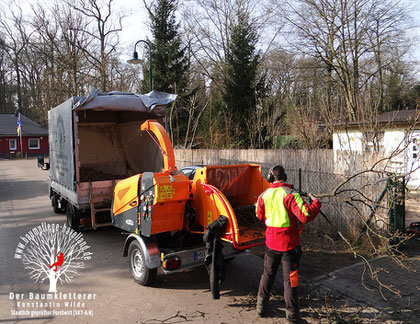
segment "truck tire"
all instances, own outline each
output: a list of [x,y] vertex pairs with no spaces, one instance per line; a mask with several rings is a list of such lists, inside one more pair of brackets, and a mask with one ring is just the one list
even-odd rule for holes
[[68,227],[78,232],[79,230],[80,220],[78,214],[77,214],[74,206],[69,202],[67,204],[66,212],[67,220],[66,222]]
[[145,254],[141,245],[137,240],[133,240],[129,246],[128,255],[128,260],[131,272],[135,281],[139,284],[145,286],[149,286],[155,281],[157,273],[157,268],[149,269],[146,265],[146,261]]
[[54,213],[58,214],[63,212],[62,207],[61,209],[58,205],[59,196],[57,195],[53,195],[51,198],[51,202],[53,209]]

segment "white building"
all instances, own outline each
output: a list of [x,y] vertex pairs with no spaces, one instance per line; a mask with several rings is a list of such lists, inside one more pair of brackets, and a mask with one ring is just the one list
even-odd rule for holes
[[391,157],[387,166],[387,170],[403,174],[407,174],[408,183],[408,187],[414,189],[420,189],[420,135],[419,112],[415,110],[399,110],[380,114],[374,122],[367,123],[361,122],[350,122],[344,125],[340,124],[336,128],[333,135],[333,141],[334,159],[337,166],[347,165],[347,169],[357,169],[357,166],[352,165],[357,159],[351,158],[357,156],[369,156],[373,159],[375,154],[379,154],[384,157]]

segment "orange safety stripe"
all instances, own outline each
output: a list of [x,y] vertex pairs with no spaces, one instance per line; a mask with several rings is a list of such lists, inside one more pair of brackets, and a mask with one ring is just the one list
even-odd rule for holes
[[293,270],[295,271],[291,271],[289,276],[290,278],[291,286],[292,288],[297,287],[298,287],[298,270]]

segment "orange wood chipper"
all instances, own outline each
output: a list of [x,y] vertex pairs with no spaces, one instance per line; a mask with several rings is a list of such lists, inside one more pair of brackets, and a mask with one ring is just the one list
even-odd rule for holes
[[261,166],[254,164],[203,166],[189,167],[179,170],[175,166],[175,159],[172,145],[167,134],[161,124],[153,120],[148,120],[141,125],[141,130],[148,132],[159,147],[163,155],[163,169],[159,172],[144,172],[119,181],[115,186],[112,205],[112,222],[114,226],[130,233],[124,245],[124,256],[128,256],[130,268],[135,281],[143,285],[149,285],[154,281],[158,268],[162,267],[165,273],[173,272],[203,264],[206,250],[203,238],[208,226],[222,215],[227,217],[227,222],[221,239],[223,247],[223,256],[227,259],[232,258],[235,254],[254,246],[264,244],[264,225],[255,217],[255,204],[259,195],[270,186],[261,173]]

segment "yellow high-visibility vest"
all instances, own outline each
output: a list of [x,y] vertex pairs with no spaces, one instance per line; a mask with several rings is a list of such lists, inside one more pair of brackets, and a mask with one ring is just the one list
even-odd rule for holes
[[[276,188],[270,188],[265,191],[262,196],[264,201],[265,211],[265,222],[266,226],[282,228],[283,227],[290,227],[290,221],[289,216],[284,204],[284,199],[288,193],[292,193],[290,189],[286,191],[284,187],[278,187]],[[305,207],[303,206],[304,202],[299,193],[293,193],[294,198],[297,204],[302,212],[305,216],[310,217]]]

